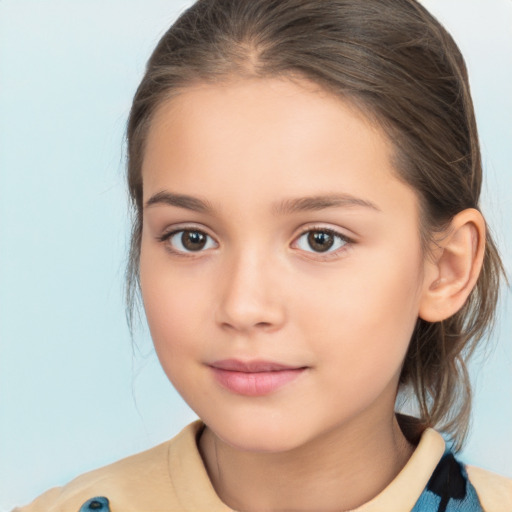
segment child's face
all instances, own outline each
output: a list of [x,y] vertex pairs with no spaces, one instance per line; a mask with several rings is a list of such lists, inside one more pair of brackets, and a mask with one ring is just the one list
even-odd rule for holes
[[[187,402],[218,436],[233,446],[251,450],[278,451],[300,446],[328,431],[349,426],[376,425],[391,418],[401,366],[416,321],[424,287],[424,259],[420,248],[418,204],[414,191],[394,176],[390,160],[390,147],[383,134],[341,100],[288,81],[264,80],[194,87],[160,107],[150,127],[143,166],[144,212],[140,273],[145,308],[155,347],[166,374]],[[280,367],[256,364],[236,373],[226,360],[268,362],[286,366],[284,371],[253,373]]]

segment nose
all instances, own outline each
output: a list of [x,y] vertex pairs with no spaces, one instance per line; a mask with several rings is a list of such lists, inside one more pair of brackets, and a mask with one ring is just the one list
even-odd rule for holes
[[286,313],[278,276],[278,270],[265,255],[248,251],[243,255],[237,257],[226,263],[225,269],[219,277],[220,284],[219,288],[220,294],[217,306],[217,322],[223,329],[248,334],[259,331],[272,332],[281,328],[285,321]]

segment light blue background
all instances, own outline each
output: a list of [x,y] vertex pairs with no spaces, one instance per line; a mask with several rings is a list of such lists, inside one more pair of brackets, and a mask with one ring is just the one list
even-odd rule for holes
[[[136,336],[141,350],[133,352],[125,323],[122,289],[128,230],[124,177],[123,135],[131,98],[142,74],[144,63],[163,31],[190,2],[154,0],[4,0],[0,2],[0,494],[0,512],[28,501],[49,487],[64,483],[78,474],[161,442],[176,433],[195,417],[164,378],[145,332]],[[512,2],[508,0],[424,0],[453,34],[467,58],[481,136],[486,173],[484,209],[497,235],[509,272],[512,267],[512,121]],[[509,292],[487,361],[481,355],[471,367],[477,390],[472,435],[463,456],[470,462],[512,477],[512,328]]]

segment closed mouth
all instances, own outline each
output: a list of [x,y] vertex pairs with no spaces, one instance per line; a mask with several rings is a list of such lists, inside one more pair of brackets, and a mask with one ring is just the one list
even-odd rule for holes
[[227,360],[217,361],[208,365],[212,370],[215,380],[224,388],[238,395],[253,396],[262,396],[267,395],[281,388],[301,375],[309,367],[305,366],[292,366],[274,362],[257,360],[249,361],[242,361],[234,359],[225,359]]
[[261,360],[245,361],[234,359],[227,359],[225,360],[217,361],[210,364],[211,367],[223,370],[236,372],[251,373],[273,372],[303,369],[307,366],[294,366],[268,361]]

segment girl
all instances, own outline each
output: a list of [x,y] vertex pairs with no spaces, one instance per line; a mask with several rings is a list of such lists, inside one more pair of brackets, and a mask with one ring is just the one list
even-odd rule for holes
[[[465,362],[492,323],[503,267],[479,207],[481,164],[475,121],[463,59],[448,33],[415,0],[199,0],[176,21],[155,49],[134,99],[128,126],[128,184],[135,212],[128,275],[131,302],[139,287],[155,347],[165,374],[200,418],[169,442],[76,479],[63,488],[51,489],[23,511],[231,510],[498,511],[512,507],[512,484],[509,480],[460,463],[454,455],[464,441],[469,415],[470,391]],[[396,398],[414,396],[418,406],[416,418],[395,413]],[[434,427],[453,441],[451,451]]]

